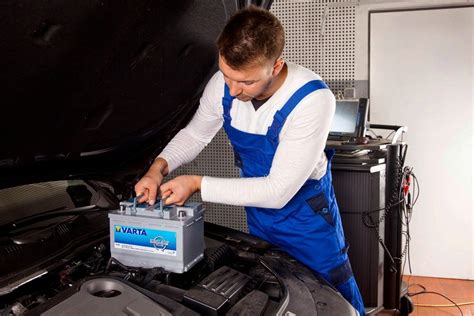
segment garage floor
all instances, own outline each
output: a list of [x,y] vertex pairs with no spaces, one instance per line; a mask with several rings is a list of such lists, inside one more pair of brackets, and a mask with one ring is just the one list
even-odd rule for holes
[[[437,292],[446,296],[457,303],[471,302],[472,304],[460,307],[464,316],[474,316],[474,281],[440,278],[409,276],[405,276],[404,279],[409,285],[409,293],[415,293],[423,291],[422,285],[427,292]],[[415,306],[414,312],[409,315],[418,316],[436,316],[461,315],[460,311],[455,307],[433,307]],[[442,305],[448,305],[452,304],[446,299],[439,295],[433,294],[422,294],[411,297],[415,304]],[[394,315],[394,313],[389,311],[383,311],[376,316],[383,316]]]

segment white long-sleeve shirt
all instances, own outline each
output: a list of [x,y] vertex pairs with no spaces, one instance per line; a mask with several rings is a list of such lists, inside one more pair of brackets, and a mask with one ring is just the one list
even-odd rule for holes
[[[269,174],[264,177],[242,178],[221,178],[204,176],[201,185],[202,201],[242,206],[249,206],[280,209],[297,193],[307,179],[320,179],[326,172],[327,160],[324,149],[335,110],[335,98],[329,89],[322,89],[314,92],[304,98],[289,115],[279,135],[279,144]],[[219,71],[209,81],[200,100],[199,108],[188,125],[176,135],[158,156],[166,160],[168,164],[169,172],[184,164],[192,161],[212,139],[223,125],[223,112],[222,99],[224,92],[224,75]],[[231,126],[248,133],[265,135],[277,110],[281,109],[294,92],[309,81],[321,79],[318,75],[307,69],[287,61],[288,71],[287,76],[282,86],[256,111],[251,102],[243,102],[234,98],[231,111]]]

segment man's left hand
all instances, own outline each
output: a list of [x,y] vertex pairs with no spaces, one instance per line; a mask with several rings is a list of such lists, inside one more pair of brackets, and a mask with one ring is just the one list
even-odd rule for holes
[[179,205],[183,205],[193,194],[201,189],[202,176],[190,175],[185,175],[183,176],[179,176],[167,182],[160,186],[161,196],[166,205],[175,204]]

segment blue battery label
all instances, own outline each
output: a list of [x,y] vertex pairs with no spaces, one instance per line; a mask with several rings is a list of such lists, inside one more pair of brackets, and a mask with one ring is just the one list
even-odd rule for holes
[[157,230],[147,228],[128,226],[114,225],[114,246],[117,248],[152,253],[176,256],[176,232],[171,231]]

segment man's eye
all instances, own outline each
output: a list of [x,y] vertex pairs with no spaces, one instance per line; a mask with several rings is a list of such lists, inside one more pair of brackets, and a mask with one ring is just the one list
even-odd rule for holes
[[249,85],[251,85],[255,82],[253,81],[245,81],[244,84],[248,86]]

